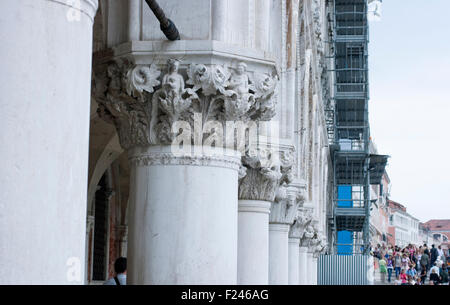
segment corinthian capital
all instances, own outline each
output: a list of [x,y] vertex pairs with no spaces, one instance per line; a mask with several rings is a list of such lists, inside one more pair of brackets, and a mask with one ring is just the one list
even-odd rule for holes
[[242,164],[239,185],[239,199],[256,200],[261,200],[279,203],[286,207],[295,205],[296,197],[296,191],[294,187],[288,191],[289,185],[292,181],[293,177],[292,170],[294,159],[293,151],[284,151],[280,150],[279,146],[268,143],[258,143],[257,148],[248,150],[242,158]]
[[[187,136],[187,140],[197,145],[201,145],[209,139],[203,139],[204,134],[217,136],[215,146],[223,146],[223,124],[227,121],[257,121],[270,120],[275,114],[277,78],[269,73],[249,72],[245,63],[239,63],[235,68],[223,65],[189,63],[181,67],[182,63],[175,59],[169,59],[165,65],[146,64],[135,64],[127,60],[119,60],[96,67],[93,88],[93,94],[99,105],[99,112],[102,117],[116,126],[122,146],[126,149],[137,146],[160,145],[171,145],[178,136]],[[214,125],[214,132],[207,127]],[[195,138],[200,133],[200,140]]]
[[316,241],[314,243],[315,247],[314,245],[313,252],[315,257],[325,252],[328,245],[326,238],[322,233],[318,233],[316,237]]
[[254,156],[246,155],[242,157],[242,166],[240,171],[239,190],[239,199],[246,200],[253,200],[274,201],[282,176],[281,169],[281,164],[276,153],[267,149],[258,149],[258,155]]

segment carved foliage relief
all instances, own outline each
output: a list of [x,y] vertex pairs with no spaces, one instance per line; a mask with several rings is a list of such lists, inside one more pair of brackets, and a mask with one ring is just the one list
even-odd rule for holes
[[203,128],[208,121],[218,121],[222,123],[226,121],[268,121],[275,115],[277,76],[261,73],[248,73],[246,64],[242,62],[235,67],[229,67],[218,65],[188,64],[184,71],[180,72],[180,61],[173,59],[168,59],[166,67],[160,67],[153,64],[149,65],[135,65],[127,60],[119,60],[95,69],[92,89],[99,106],[99,115],[116,126],[122,146],[126,149],[136,146],[159,145],[170,145],[179,132],[173,130],[174,122],[180,121],[187,122],[193,130],[194,114],[201,114]]

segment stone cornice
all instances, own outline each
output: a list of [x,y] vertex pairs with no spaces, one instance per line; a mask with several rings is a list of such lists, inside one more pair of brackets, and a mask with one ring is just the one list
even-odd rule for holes
[[122,44],[114,48],[114,59],[123,58],[123,57],[132,58],[136,64],[147,64],[149,63],[162,64],[170,58],[183,58],[183,62],[193,62],[206,65],[227,63],[228,66],[233,62],[243,61],[251,68],[258,72],[267,72],[268,68],[278,70],[276,66],[274,56],[270,53],[257,49],[241,47],[220,41],[210,40],[181,40],[177,41],[173,41],[169,43],[165,41],[133,41]]

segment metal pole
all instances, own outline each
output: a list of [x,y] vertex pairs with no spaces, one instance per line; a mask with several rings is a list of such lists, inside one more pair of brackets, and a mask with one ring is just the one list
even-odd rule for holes
[[156,1],[157,0],[145,0],[148,5],[160,23],[160,28],[161,30],[168,39],[172,41],[176,40],[180,40],[180,38],[178,30],[173,22],[165,16],[164,12],[160,7]]

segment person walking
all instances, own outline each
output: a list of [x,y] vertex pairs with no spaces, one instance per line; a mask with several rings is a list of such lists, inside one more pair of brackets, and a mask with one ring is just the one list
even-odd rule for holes
[[417,272],[413,263],[409,265],[409,268],[406,272],[407,275],[413,277],[411,278],[415,278],[415,277],[417,273]]
[[436,249],[434,244],[432,245],[430,261],[430,266],[434,266],[434,264],[436,261],[438,257],[438,253],[437,249]]
[[384,284],[385,284],[386,280],[387,266],[386,266],[387,264],[384,257],[382,257],[379,261],[379,268],[381,276],[381,283]]
[[401,285],[405,285],[407,284],[408,276],[406,274],[405,269],[402,269],[400,275]]
[[427,272],[425,268],[424,268],[421,270],[420,277],[422,285],[425,285],[426,280],[427,276]]
[[421,259],[423,251],[421,249],[416,252],[416,262],[417,272],[420,273],[421,273],[422,266],[421,261]]
[[442,260],[443,262],[445,261],[445,257],[444,252],[441,247],[441,245],[439,245],[437,250],[438,254],[438,259]]
[[387,265],[388,279],[388,283],[391,283],[391,280],[394,267],[394,264],[392,255],[390,255],[387,260]]
[[401,260],[401,265],[402,269],[408,270],[409,269],[410,259],[409,260],[408,255],[405,251],[405,253],[403,253],[403,256]]
[[420,261],[422,271],[423,270],[425,270],[425,272],[428,272],[429,260],[428,249],[425,249],[423,254],[422,255]]
[[116,275],[105,282],[104,285],[126,285],[126,281],[127,263],[127,259],[124,257],[120,257],[115,261],[114,266],[114,268]]
[[392,245],[389,245],[387,252],[387,253],[389,256],[393,256],[394,253]]
[[394,259],[395,272],[396,278],[400,275],[401,269],[401,257],[399,252],[397,252]]

